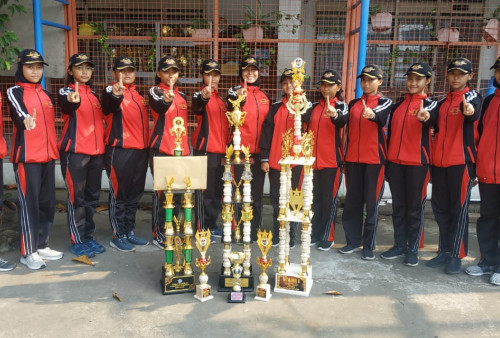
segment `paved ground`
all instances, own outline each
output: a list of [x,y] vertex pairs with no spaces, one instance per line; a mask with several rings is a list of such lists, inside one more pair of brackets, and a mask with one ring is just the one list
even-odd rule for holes
[[[358,337],[363,336],[386,337],[455,337],[500,336],[500,288],[489,284],[486,277],[473,278],[463,273],[453,276],[446,275],[441,269],[434,270],[425,266],[425,261],[433,257],[437,247],[437,227],[431,216],[429,207],[426,214],[425,248],[421,252],[421,264],[414,268],[404,266],[401,259],[387,261],[379,258],[378,254],[392,245],[392,228],[388,206],[382,207],[377,240],[377,260],[370,262],[360,260],[360,253],[341,255],[336,250],[345,243],[342,227],[337,227],[335,248],[327,252],[311,250],[314,284],[309,298],[275,293],[268,303],[255,301],[251,292],[245,304],[227,304],[225,293],[220,293],[214,288],[214,299],[201,304],[190,294],[161,296],[159,280],[164,253],[151,244],[132,253],[121,253],[109,247],[110,231],[106,210],[97,214],[97,239],[106,246],[108,251],[94,259],[95,267],[74,263],[70,252],[65,213],[57,213],[51,239],[51,247],[64,251],[65,257],[59,261],[48,262],[46,269],[34,272],[21,265],[13,271],[0,274],[0,290],[1,336],[8,337],[119,337],[211,337],[216,335],[220,337],[240,336],[245,337],[280,336],[301,337]],[[211,285],[215,287],[222,256],[222,243],[210,246],[209,255],[213,258],[208,270]],[[138,213],[138,234],[149,238],[151,211],[146,208]],[[464,259],[464,266],[471,265],[479,257],[474,223],[470,227],[470,256]],[[13,213],[8,211],[2,233],[14,226]],[[16,262],[20,258],[16,249],[0,255]],[[271,209],[267,206],[264,222],[265,228],[271,225]],[[292,262],[299,262],[300,246],[292,250]],[[252,262],[259,253],[256,245],[252,245]],[[342,296],[324,295],[329,290],[340,291]],[[111,296],[114,290],[124,300],[120,302]],[[277,249],[271,248],[271,257],[277,261]],[[58,198],[64,200],[64,192],[58,192]],[[147,196],[142,202],[147,205],[151,196]],[[274,275],[270,273],[270,282],[274,283]],[[471,211],[477,211],[477,206],[472,206]],[[253,266],[259,274],[260,267]],[[475,223],[474,212],[471,219]]]

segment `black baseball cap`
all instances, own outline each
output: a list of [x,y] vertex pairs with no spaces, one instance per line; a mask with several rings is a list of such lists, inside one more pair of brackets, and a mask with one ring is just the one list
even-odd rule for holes
[[202,74],[207,74],[211,72],[212,71],[218,71],[220,74],[221,70],[221,67],[219,63],[216,60],[212,59],[207,59],[202,62],[200,72]]
[[127,56],[119,56],[115,58],[113,65],[113,70],[122,70],[127,68],[131,68],[135,70],[137,69],[133,60]]
[[471,61],[466,58],[458,58],[453,60],[448,64],[447,68],[447,72],[457,69],[464,73],[469,74],[473,72],[472,65]]
[[420,62],[419,63],[415,63],[411,66],[410,67],[405,74],[405,76],[409,75],[410,74],[416,74],[416,75],[429,78],[432,77],[432,70],[430,66],[426,63]]
[[365,75],[373,79],[377,78],[378,79],[382,79],[383,77],[383,72],[380,67],[374,64],[368,64],[370,65],[366,65],[362,70],[360,74],[357,78],[361,78],[364,74]]
[[249,66],[253,66],[260,70],[260,64],[258,60],[255,57],[251,56],[247,56],[241,61],[240,66],[240,70],[243,70],[249,67]]
[[171,56],[164,56],[159,60],[157,69],[162,71],[166,71],[171,68],[175,68],[178,70],[180,70],[180,68],[175,58]]
[[339,74],[334,70],[329,69],[324,72],[320,80],[316,83],[319,84],[322,82],[330,84],[341,84],[341,78]]
[[18,63],[25,65],[39,63],[43,63],[44,65],[48,65],[44,60],[40,53],[33,49],[24,49],[19,53],[18,58]]
[[93,67],[94,67],[94,64],[86,54],[82,53],[78,53],[73,55],[72,55],[69,60],[69,67],[83,65],[81,64],[88,63]]
[[489,68],[491,69],[495,69],[500,68],[500,57],[498,57],[493,66]]
[[280,78],[280,83],[286,79],[287,78],[292,78],[293,76],[293,70],[285,68],[285,69],[282,74]]

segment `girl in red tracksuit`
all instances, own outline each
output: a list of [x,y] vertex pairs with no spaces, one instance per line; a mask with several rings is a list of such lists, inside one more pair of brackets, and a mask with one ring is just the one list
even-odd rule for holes
[[318,243],[318,250],[328,251],[334,243],[335,220],[337,212],[338,190],[342,180],[342,173],[340,168],[343,160],[343,147],[340,136],[342,127],[347,123],[349,117],[347,104],[343,100],[340,75],[335,70],[326,70],[319,81],[322,99],[313,105],[312,113],[305,113],[304,122],[308,122],[308,129],[314,132],[314,141],[313,155],[316,159],[313,165],[314,172],[313,181],[313,211],[311,245]]
[[112,243],[121,251],[132,251],[135,245],[147,245],[148,241],[135,235],[134,230],[136,226],[135,220],[138,203],[143,194],[146,176],[148,160],[148,138],[149,124],[148,111],[144,98],[136,89],[134,84],[135,78],[135,63],[127,56],[119,56],[114,61],[113,70],[117,81],[103,90],[102,95],[102,101],[106,122],[105,138],[106,148],[104,163],[109,180],[110,189],[109,200],[109,217],[113,235]]
[[102,108],[98,97],[91,87],[94,64],[86,54],[79,53],[70,56],[66,82],[67,86],[59,90],[59,102],[62,110],[64,125],[59,144],[61,159],[61,170],[68,192],[67,216],[71,245],[71,252],[78,256],[85,255],[90,257],[105,251],[104,247],[96,241],[93,235],[96,228],[93,218],[100,195],[104,153],[104,125]]
[[194,155],[207,155],[207,187],[203,192],[197,191],[198,202],[196,204],[199,223],[199,229],[209,229],[215,237],[222,237],[222,231],[217,228],[217,219],[222,207],[221,202],[223,191],[223,186],[221,183],[224,167],[221,162],[224,157],[229,138],[229,124],[226,114],[227,109],[224,102],[219,95],[218,87],[221,76],[221,70],[220,65],[216,60],[208,59],[202,62],[201,69],[201,73],[203,81],[203,86],[201,90],[195,93],[192,99],[192,109],[198,120],[198,125],[192,136],[192,144],[194,151]]
[[[383,130],[392,104],[391,100],[382,96],[378,91],[378,87],[382,84],[383,74],[380,68],[376,65],[366,65],[360,75],[363,94],[361,98],[351,101],[349,105],[349,113],[347,146],[345,159],[346,193],[345,205],[342,219],[347,245],[338,251],[345,254],[360,250],[358,246],[363,245],[362,259],[369,260],[375,259],[374,255],[376,230],[378,219],[378,205],[383,195],[384,185],[384,175],[386,156],[386,138]],[[363,210],[366,203],[366,217],[363,231]]]
[[380,255],[385,259],[393,259],[401,256],[405,256],[404,264],[408,266],[418,266],[418,249],[424,224],[424,215],[427,187],[429,180],[430,150],[431,138],[430,127],[437,117],[437,102],[427,98],[426,91],[432,76],[432,71],[429,65],[425,63],[415,63],[406,71],[407,79],[406,84],[408,91],[404,99],[395,105],[390,116],[388,128],[388,135],[387,168],[386,175],[391,191],[393,212],[394,246]]
[[477,131],[476,126],[479,116],[482,99],[478,93],[467,86],[467,82],[472,79],[472,63],[463,57],[450,62],[447,69],[447,77],[451,90],[443,100],[438,103],[439,114],[435,127],[436,134],[432,146],[432,206],[435,218],[439,228],[439,240],[438,255],[426,263],[430,267],[438,267],[446,265],[446,274],[458,274],[461,269],[461,257],[467,256],[468,232],[468,206],[475,173]]
[[[228,89],[228,99],[236,100],[239,96],[244,95],[245,97],[241,104],[241,111],[246,111],[246,117],[244,123],[240,128],[241,134],[241,145],[248,147],[254,162],[251,166],[252,177],[251,188],[253,214],[253,218],[251,222],[251,239],[253,242],[257,240],[257,232],[261,225],[262,221],[262,201],[265,173],[261,170],[260,149],[259,145],[262,126],[270,108],[270,100],[267,94],[261,91],[259,75],[260,64],[253,56],[248,56],[242,60],[239,70],[240,78],[242,81],[241,85]],[[235,181],[238,182],[244,169],[242,165],[234,167]],[[239,210],[235,208],[235,217],[239,218]],[[230,112],[233,110],[232,104],[228,103]]]
[[[281,76],[280,81],[284,94],[282,100],[272,104],[269,112],[262,127],[262,132],[260,140],[261,156],[261,168],[263,172],[267,172],[269,176],[270,188],[270,201],[273,208],[273,215],[272,242],[273,246],[279,245],[279,223],[278,219],[279,213],[279,199],[280,177],[281,168],[279,162],[282,157],[282,150],[281,148],[283,133],[290,129],[294,129],[294,117],[289,111],[286,105],[294,89],[292,77],[293,73],[291,69],[285,69]],[[292,189],[296,189],[299,183],[301,172],[301,166],[296,166],[292,168]],[[295,244],[295,237],[297,229],[297,224],[293,221],[290,225],[290,238],[289,247],[293,248]]]
[[[54,220],[55,206],[55,161],[58,157],[56,136],[54,103],[50,93],[41,87],[40,82],[42,78],[44,61],[42,56],[35,50],[27,49],[19,53],[16,75],[16,85],[7,89],[11,117],[14,125],[12,145],[10,160],[13,164],[18,190],[19,205],[18,210],[19,214],[21,263],[34,270],[46,267],[44,260],[53,260],[63,258],[63,253],[48,248],[49,232]],[[5,146],[1,152],[7,151]]]
[[[171,129],[173,125],[174,118],[180,117],[184,120],[184,125],[187,129],[188,110],[186,100],[186,96],[180,91],[176,85],[179,75],[179,66],[174,58],[170,56],[165,56],[159,60],[155,81],[156,85],[149,90],[149,103],[152,110],[154,121],[150,136],[149,145],[151,149],[149,161],[151,170],[153,170],[153,160],[154,156],[174,156],[175,138],[171,133]],[[163,249],[165,238],[164,230],[165,218],[165,212],[163,207],[165,200],[165,195],[163,191],[157,191],[153,196],[153,222],[152,227],[154,239],[152,243]],[[182,137],[182,156],[187,156],[190,152],[188,141],[187,130]],[[180,210],[180,199],[182,194],[175,194],[174,198],[176,201],[177,212]]]
[[482,106],[481,115],[478,126],[478,130],[480,137],[477,150],[477,176],[479,183],[479,190],[481,199],[480,210],[480,216],[477,222],[476,230],[481,256],[477,265],[471,266],[465,270],[467,274],[474,276],[480,276],[486,274],[492,274],[489,280],[491,284],[500,285],[500,249],[498,245],[500,238],[500,143],[499,134],[500,136],[500,56],[491,68],[494,69],[494,85],[496,88],[494,93],[486,97]]

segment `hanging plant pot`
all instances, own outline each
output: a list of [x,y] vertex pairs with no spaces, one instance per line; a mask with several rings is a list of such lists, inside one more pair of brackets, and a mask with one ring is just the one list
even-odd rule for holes
[[377,32],[381,32],[388,31],[392,26],[392,14],[387,12],[380,12],[375,14],[370,17],[373,31]]
[[262,39],[263,39],[263,28],[257,25],[251,25],[250,28],[242,30],[243,36],[245,40]]
[[206,40],[206,42],[196,41],[193,43],[196,45],[205,45],[210,44],[210,40],[212,37],[212,32],[210,28],[208,29],[194,29],[192,33],[192,37],[198,39],[202,40]]
[[490,19],[484,29],[483,36],[484,39],[489,42],[496,42],[500,41],[499,39],[500,35],[500,22],[496,19]]
[[437,38],[438,36],[438,41],[451,42],[455,42],[459,41],[459,35],[460,35],[458,30],[453,28],[442,28],[438,30]]

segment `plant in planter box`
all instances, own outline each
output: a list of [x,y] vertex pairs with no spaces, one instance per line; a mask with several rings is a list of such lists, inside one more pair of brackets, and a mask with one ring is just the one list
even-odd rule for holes
[[486,20],[487,20],[486,25],[483,32],[483,37],[486,41],[491,42],[499,42],[500,40],[500,6],[499,6],[492,12],[491,16],[487,17]]
[[[210,23],[206,19],[198,18],[200,19],[196,19],[191,22],[192,26],[192,34],[191,34],[193,38],[202,39],[210,39],[212,36],[212,31],[210,27]],[[195,44],[201,44],[196,42],[195,42]]]
[[449,27],[447,28],[442,28],[438,30],[437,35],[438,41],[455,42],[459,41],[459,37],[460,35],[459,30],[454,28]]
[[379,4],[378,6],[370,7],[369,11],[370,19],[373,31],[377,32],[381,32],[388,31],[392,26],[392,14],[388,12],[382,12],[382,8]]

